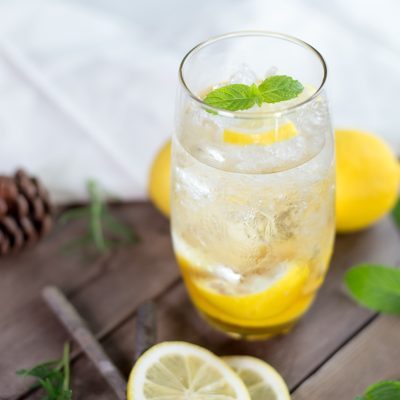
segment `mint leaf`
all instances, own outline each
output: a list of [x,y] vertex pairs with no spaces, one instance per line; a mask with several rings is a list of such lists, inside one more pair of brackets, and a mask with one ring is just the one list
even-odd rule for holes
[[38,378],[44,379],[48,377],[57,373],[60,362],[58,361],[50,361],[45,363],[39,364],[30,369],[23,369],[16,371],[16,374],[20,376],[30,376]]
[[400,228],[400,198],[399,198],[395,207],[392,212],[394,219],[398,227]]
[[63,358],[59,361],[51,361],[39,364],[29,369],[23,369],[16,372],[19,376],[36,378],[36,381],[32,388],[41,388],[46,392],[46,396],[42,399],[49,400],[72,400],[72,392],[70,388],[70,355],[69,357],[70,350],[67,342],[64,346]]
[[257,105],[260,106],[261,106],[263,102],[263,98],[259,89],[257,85],[256,84],[252,84],[250,87],[250,89]]
[[362,305],[373,310],[390,314],[400,314],[400,270],[390,267],[378,265],[371,265],[365,264],[351,268],[345,275],[345,281],[346,285],[354,299]]
[[212,91],[204,98],[204,102],[209,105],[214,107],[231,111],[246,110],[256,105],[261,106],[263,102],[274,103],[291,99],[297,97],[304,89],[303,85],[298,81],[288,76],[282,75],[276,75],[265,79],[258,87],[255,83],[249,86],[244,84],[231,84],[216,89]]
[[289,100],[298,96],[302,92],[304,88],[302,84],[298,81],[288,76],[282,75],[277,75],[266,78],[259,86],[259,89],[262,96],[264,102],[273,103]]
[[[209,105],[218,108],[233,111],[249,109],[256,104],[261,104],[262,102],[258,89],[255,85],[250,86],[243,84],[231,84],[211,91],[204,99],[204,102]],[[255,86],[257,90],[253,87]]]
[[361,397],[357,397],[355,400],[359,399],[362,400],[400,400],[400,381],[383,381],[372,385],[366,390],[365,394]]
[[87,225],[86,232],[81,236],[74,238],[64,246],[64,250],[68,252],[79,246],[92,247],[99,253],[106,253],[119,244],[133,244],[139,241],[139,237],[135,232],[114,218],[108,208],[98,184],[94,181],[90,180],[87,185],[90,202],[87,206],[70,209],[63,213],[60,219],[61,224],[76,220],[87,220]]

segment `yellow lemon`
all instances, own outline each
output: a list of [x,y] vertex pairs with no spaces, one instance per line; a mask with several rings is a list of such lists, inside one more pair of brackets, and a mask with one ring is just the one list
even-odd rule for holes
[[164,215],[168,217],[170,213],[170,196],[171,174],[171,142],[169,139],[160,150],[155,159],[152,165],[150,173],[148,191],[149,189],[149,196],[154,204]]
[[285,274],[263,291],[245,295],[227,295],[219,293],[205,286],[195,283],[192,278],[196,271],[190,263],[181,257],[178,258],[187,287],[196,306],[206,314],[221,321],[239,326],[258,327],[279,325],[296,319],[307,309],[313,300],[314,294],[304,294],[304,288],[310,276],[310,270],[307,264],[299,263],[293,263]]
[[291,121],[282,125],[276,130],[272,130],[264,132],[258,133],[254,133],[242,132],[226,129],[224,131],[223,139],[225,143],[240,145],[256,144],[263,145],[270,145],[282,141],[290,139],[294,137],[298,134],[297,130],[295,126]]
[[243,381],[249,392],[251,400],[290,400],[290,395],[286,384],[278,372],[271,366],[262,360],[249,356],[225,356],[221,359],[228,364],[239,376]]
[[228,364],[209,351],[199,346],[184,342],[163,342],[152,347],[141,356],[131,371],[127,387],[127,400],[214,400],[218,399],[235,400],[251,400],[248,390],[241,379]]
[[352,232],[370,226],[386,214],[394,205],[397,199],[399,183],[399,166],[395,156],[387,144],[380,138],[371,133],[355,130],[336,130],[337,189],[336,194],[336,227],[338,232]]

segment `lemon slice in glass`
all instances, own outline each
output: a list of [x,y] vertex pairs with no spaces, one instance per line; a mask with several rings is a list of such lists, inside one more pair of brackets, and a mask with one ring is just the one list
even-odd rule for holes
[[295,126],[292,122],[288,122],[277,128],[278,129],[257,133],[253,133],[237,131],[229,129],[224,129],[223,140],[225,143],[239,145],[248,145],[252,144],[263,145],[269,145],[286,140],[290,139],[298,135],[298,132]]
[[179,255],[178,259],[188,289],[194,302],[198,308],[210,316],[220,321],[240,326],[259,327],[279,325],[297,319],[309,306],[314,296],[313,294],[308,296],[304,295],[304,288],[309,281],[310,275],[310,269],[308,264],[299,260],[288,263],[283,273],[265,289],[252,294],[232,295],[220,293],[207,286],[192,279],[196,271],[207,270],[200,264],[191,263]]
[[142,355],[135,365],[130,375],[127,388],[127,400],[212,400],[216,399],[233,400],[250,400],[249,394],[243,382],[225,362],[207,350],[198,346],[183,342],[164,342],[154,346]]
[[287,387],[283,379],[275,369],[263,361],[253,357],[247,356],[227,356],[222,358],[238,375],[244,383],[249,391],[251,400],[290,400],[290,395]]

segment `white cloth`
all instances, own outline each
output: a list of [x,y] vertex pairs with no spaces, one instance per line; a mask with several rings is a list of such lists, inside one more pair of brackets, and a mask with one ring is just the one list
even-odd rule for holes
[[212,35],[243,29],[257,29],[281,31],[300,37],[317,47],[326,58],[329,68],[328,92],[335,126],[360,128],[374,131],[386,138],[400,154],[400,126],[398,114],[398,100],[400,85],[400,28],[397,18],[400,13],[400,4],[395,0],[366,1],[362,0],[332,0],[328,2],[317,0],[205,0],[199,1],[177,0],[1,0],[0,5],[0,173],[9,173],[20,165],[39,175],[50,189],[57,202],[85,199],[85,182],[89,177],[98,180],[111,197],[124,200],[145,198],[149,166],[157,150],[173,131],[175,97],[178,65],[185,52],[200,41]]

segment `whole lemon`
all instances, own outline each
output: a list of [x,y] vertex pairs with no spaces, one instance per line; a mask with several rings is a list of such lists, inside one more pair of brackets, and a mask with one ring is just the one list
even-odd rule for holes
[[149,196],[154,204],[164,215],[168,217],[170,213],[170,196],[171,174],[171,142],[169,139],[160,150],[153,162],[150,173],[149,180]]
[[370,226],[386,214],[394,205],[397,199],[399,182],[399,166],[395,156],[387,144],[380,138],[371,133],[355,130],[336,130],[336,160],[337,164],[336,191],[336,228],[338,232],[352,232]]

